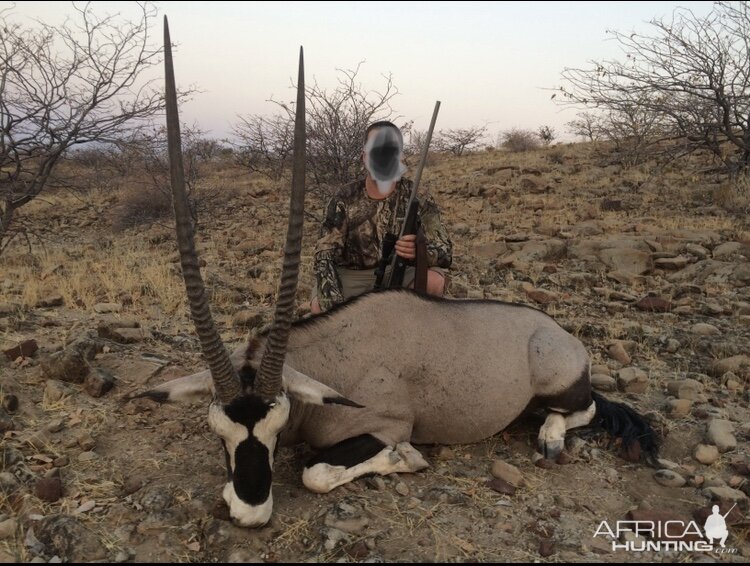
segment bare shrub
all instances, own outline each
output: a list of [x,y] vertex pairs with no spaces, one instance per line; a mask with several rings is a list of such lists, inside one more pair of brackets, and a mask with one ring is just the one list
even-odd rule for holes
[[589,111],[578,113],[576,119],[567,122],[568,131],[574,135],[580,137],[585,140],[591,142],[599,141],[601,135],[602,126],[601,122],[602,118]]
[[487,131],[487,126],[472,126],[467,128],[457,129],[440,130],[435,137],[435,146],[436,150],[450,153],[456,156],[460,156],[467,152],[473,151],[479,148],[486,137]]
[[538,149],[541,144],[538,136],[533,131],[514,128],[501,133],[501,141],[500,145],[504,148],[512,152],[523,152]]
[[163,108],[161,84],[150,85],[143,74],[161,61],[161,47],[151,47],[150,30],[157,12],[151,4],[139,4],[139,15],[131,22],[117,16],[97,16],[89,3],[74,7],[74,13],[62,24],[55,26],[38,21],[30,25],[17,23],[10,8],[0,12],[0,253],[23,230],[12,228],[17,210],[39,196],[50,183],[65,153],[71,148],[88,143],[107,142],[138,126],[141,120],[152,116]]
[[552,148],[546,155],[547,159],[552,163],[559,165],[563,164],[565,161],[565,153],[562,149],[558,148]]
[[119,202],[113,210],[112,223],[115,230],[120,231],[156,221],[169,218],[172,213],[172,204],[170,195],[156,189],[147,183],[133,182],[122,187],[119,196]]
[[545,146],[549,146],[553,140],[557,137],[555,129],[549,126],[541,126],[537,131],[537,135],[542,142]]
[[235,139],[233,144],[235,162],[250,171],[265,175],[274,180],[279,180],[291,163],[293,144],[293,130],[294,124],[287,115],[276,115],[269,118],[259,115],[252,115],[244,117],[239,116],[239,122],[232,127],[232,132]]
[[[123,229],[171,216],[171,190],[166,132],[164,127],[153,126],[148,130],[143,129],[126,140],[121,140],[109,154],[110,159],[117,163],[123,180],[119,196],[120,204],[113,209],[113,226],[117,229]],[[181,130],[183,163],[186,186],[193,218],[197,220],[199,209],[215,198],[218,192],[210,188],[198,189],[198,184],[210,159],[205,155],[213,154],[216,148],[206,152],[206,139],[203,132],[195,126],[182,125]]]
[[[332,90],[323,89],[315,80],[306,86],[307,169],[309,191],[313,196],[313,201],[320,209],[339,186],[350,182],[363,172],[361,157],[364,144],[364,134],[368,125],[379,120],[396,120],[390,102],[398,93],[390,75],[384,75],[384,84],[377,90],[367,90],[359,80],[358,75],[362,62],[353,69],[339,69],[338,85]],[[244,117],[233,127],[237,140],[233,146],[242,163],[251,170],[279,179],[288,168],[294,119],[294,102],[284,102],[271,98],[281,111],[270,118],[256,115]],[[410,134],[411,123],[400,124],[404,138]]]
[[[563,96],[557,98],[561,103],[596,110],[597,129],[611,130],[611,135],[617,137],[619,148],[631,162],[640,162],[647,157],[655,157],[665,161],[679,159],[702,150],[708,150],[730,180],[750,176],[750,44],[750,5],[746,2],[715,2],[711,11],[703,17],[686,8],[676,8],[670,18],[652,20],[650,31],[643,33],[608,32],[624,53],[624,60],[594,61],[591,67],[582,69],[567,68],[562,73],[564,84],[559,90]],[[745,181],[732,183],[740,197],[744,193]],[[587,125],[579,121],[574,126],[585,133]]]

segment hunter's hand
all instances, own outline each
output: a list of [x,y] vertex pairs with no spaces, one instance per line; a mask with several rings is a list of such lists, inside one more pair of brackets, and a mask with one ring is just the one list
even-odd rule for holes
[[415,259],[416,255],[416,235],[412,234],[413,235],[405,235],[395,242],[395,250],[398,256],[410,260]]

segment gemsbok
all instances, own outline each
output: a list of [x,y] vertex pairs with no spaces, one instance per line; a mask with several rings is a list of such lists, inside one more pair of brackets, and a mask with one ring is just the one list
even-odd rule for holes
[[161,401],[176,401],[199,393],[215,394],[209,408],[208,425],[223,440],[229,479],[222,493],[234,521],[243,526],[261,526],[269,521],[273,505],[271,489],[274,454],[277,445],[305,442],[319,451],[304,467],[302,480],[306,487],[321,494],[364,475],[414,472],[429,465],[413,444],[474,443],[500,432],[530,406],[547,410],[547,418],[539,433],[539,450],[550,459],[561,453],[566,430],[596,422],[634,451],[655,455],[656,439],[653,429],[632,409],[591,392],[590,360],[584,345],[543,312],[524,305],[490,300],[437,299],[406,290],[376,291],[357,297],[323,314],[292,322],[301,250],[305,170],[305,93],[302,49],[299,55],[291,205],[279,294],[271,327],[229,356],[214,326],[208,304],[193,241],[193,228],[185,194],[171,46],[165,17],[165,55],[169,153],[181,263],[191,311],[209,370],[167,382],[141,395]]

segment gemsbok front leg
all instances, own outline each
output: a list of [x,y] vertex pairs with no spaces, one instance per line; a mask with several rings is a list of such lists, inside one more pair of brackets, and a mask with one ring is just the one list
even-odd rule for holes
[[419,471],[429,466],[420,452],[407,442],[398,443],[392,448],[368,433],[353,438],[347,439],[319,453],[306,464],[302,477],[304,485],[313,492],[326,493],[337,487],[363,476],[372,474],[387,475],[393,473],[406,473]]

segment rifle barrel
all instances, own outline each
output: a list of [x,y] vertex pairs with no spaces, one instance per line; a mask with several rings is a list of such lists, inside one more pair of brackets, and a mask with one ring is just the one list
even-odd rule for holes
[[[409,202],[406,211],[417,196],[422,174],[425,165],[430,144],[440,106],[440,101],[436,101],[430,124],[424,143],[421,153],[420,159],[413,184]],[[406,222],[404,222],[399,233],[399,238],[403,236],[406,226]]]

